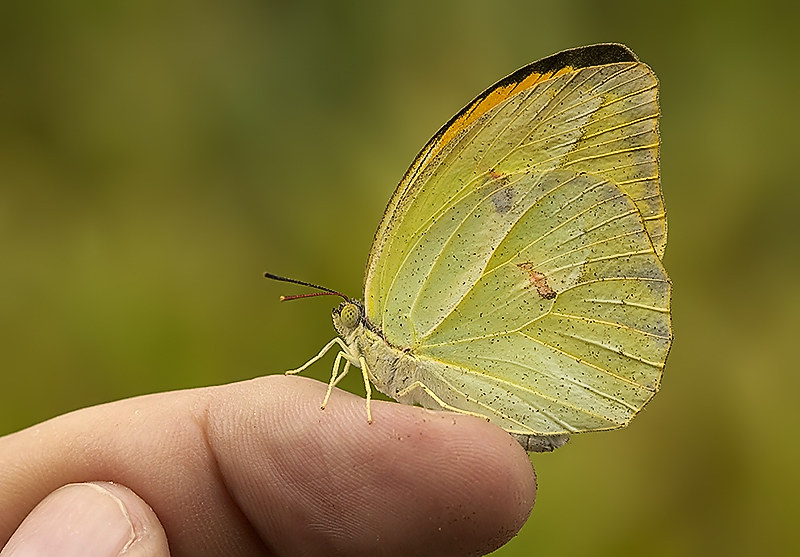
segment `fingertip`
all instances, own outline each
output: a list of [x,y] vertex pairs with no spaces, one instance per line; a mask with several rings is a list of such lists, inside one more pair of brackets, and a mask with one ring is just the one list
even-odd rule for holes
[[[333,554],[368,554],[379,549],[388,553],[462,555],[486,553],[504,544],[523,526],[531,511],[537,485],[529,457],[514,439],[502,430],[478,418],[373,400],[373,422],[367,423],[364,399],[335,389],[324,412],[318,408],[326,387],[317,381],[296,377],[273,376],[246,384],[253,405],[238,406],[237,412],[248,424],[217,426],[221,432],[260,430],[260,434],[235,441],[227,438],[220,464],[223,470],[238,470],[239,477],[228,479],[228,485],[251,520],[267,538],[275,540],[274,549],[315,553],[324,549]],[[257,458],[257,463],[248,467],[228,466],[227,458]],[[253,407],[262,409],[263,415],[254,418]],[[233,397],[242,405],[241,391]]]
[[107,482],[88,482],[67,485],[55,490],[42,500],[25,519],[0,553],[4,557],[13,557],[19,555],[59,555],[63,557],[91,555],[98,557],[115,557],[121,555],[128,557],[169,557],[169,550],[164,530],[152,509],[132,491],[120,485]]
[[132,526],[133,536],[130,542],[122,553],[126,557],[170,557],[169,546],[165,531],[158,517],[150,505],[143,499],[126,486],[112,482],[93,482],[94,485],[105,490],[120,501]]
[[439,537],[443,544],[444,554],[462,555],[473,554],[480,555],[493,551],[508,542],[523,526],[531,514],[537,491],[537,480],[529,456],[510,434],[483,419],[448,412],[428,410],[391,403],[394,428],[403,428],[410,433],[407,438],[410,442],[402,450],[405,456],[400,458],[412,459],[419,454],[427,455],[424,462],[415,462],[414,466],[428,470],[436,480],[434,485],[427,488],[433,499],[437,498],[445,505],[440,519],[446,526]]

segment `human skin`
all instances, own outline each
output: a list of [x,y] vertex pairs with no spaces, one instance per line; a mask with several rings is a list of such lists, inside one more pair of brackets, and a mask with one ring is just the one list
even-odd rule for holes
[[[482,555],[504,544],[519,530],[530,514],[536,491],[535,477],[528,456],[507,433],[479,418],[379,401],[372,402],[373,424],[366,423],[364,399],[336,389],[324,412],[320,407],[326,385],[303,377],[272,376],[229,385],[143,396],[72,412],[0,439],[0,546],[5,545],[34,507],[53,493],[71,505],[85,494],[124,506],[133,524],[133,541],[124,555],[222,556],[291,555]],[[32,535],[58,537],[58,528],[42,531],[23,527],[16,539]],[[56,491],[63,485],[87,482],[114,482],[92,484]],[[0,554],[4,557],[18,544],[13,541]]]

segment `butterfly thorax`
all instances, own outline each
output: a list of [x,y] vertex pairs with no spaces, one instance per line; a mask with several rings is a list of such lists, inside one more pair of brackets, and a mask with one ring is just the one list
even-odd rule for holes
[[[365,316],[362,302],[355,300],[349,300],[341,303],[332,313],[334,327],[345,342],[350,360],[355,363],[362,358],[366,364],[368,377],[377,390],[399,401],[399,394],[416,379],[424,363],[408,351],[390,345],[384,338],[380,331],[369,324]],[[401,400],[401,402],[413,403],[417,400]]]

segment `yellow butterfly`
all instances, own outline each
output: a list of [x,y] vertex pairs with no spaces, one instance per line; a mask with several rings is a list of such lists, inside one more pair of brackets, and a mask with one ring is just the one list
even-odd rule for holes
[[487,418],[515,436],[528,451],[548,451],[563,445],[572,433],[625,427],[657,391],[671,342],[670,309],[671,284],[661,261],[666,243],[666,220],[659,179],[658,84],[654,73],[622,44],[599,44],[560,52],[524,67],[484,91],[441,128],[417,156],[391,198],[369,253],[363,303],[322,287],[269,274],[269,278],[302,284],[345,298],[332,314],[338,336],[302,367],[286,373],[300,373],[337,344],[339,348],[323,409],[332,389],[353,365],[361,368],[367,394],[367,416],[371,422],[370,384],[397,401]]

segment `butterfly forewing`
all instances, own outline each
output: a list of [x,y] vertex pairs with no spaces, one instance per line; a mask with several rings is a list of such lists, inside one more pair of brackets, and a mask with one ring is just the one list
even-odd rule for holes
[[605,53],[613,59],[585,67],[558,66],[548,58],[532,65],[548,73],[518,72],[484,93],[441,130],[419,156],[392,199],[374,243],[365,280],[367,319],[380,329],[389,344],[442,364],[426,378],[426,385],[450,406],[485,415],[511,432],[552,433],[614,428],[626,424],[657,390],[670,342],[669,307],[670,285],[660,260],[667,237],[658,176],[657,83],[651,71],[618,45],[599,45],[585,49],[617,48]]

